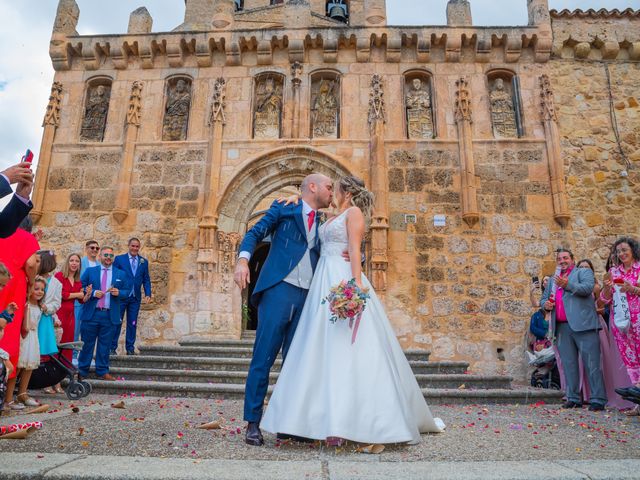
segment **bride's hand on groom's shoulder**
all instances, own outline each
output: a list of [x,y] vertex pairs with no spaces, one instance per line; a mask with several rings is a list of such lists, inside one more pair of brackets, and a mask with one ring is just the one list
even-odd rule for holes
[[280,204],[284,203],[285,205],[283,206],[287,206],[292,204],[297,205],[299,202],[301,197],[300,196],[296,194],[297,195],[292,195],[288,197],[280,197],[275,200]]

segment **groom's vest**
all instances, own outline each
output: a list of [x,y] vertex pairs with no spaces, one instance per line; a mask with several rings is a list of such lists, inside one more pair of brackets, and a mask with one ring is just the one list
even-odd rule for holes
[[[314,223],[310,231],[307,228],[307,241],[308,247],[304,255],[300,261],[288,275],[282,280],[285,282],[300,288],[309,290],[313,275],[313,270],[310,255],[310,249],[314,248],[316,242],[317,230],[317,222]],[[307,224],[306,216],[303,216],[305,227]]]

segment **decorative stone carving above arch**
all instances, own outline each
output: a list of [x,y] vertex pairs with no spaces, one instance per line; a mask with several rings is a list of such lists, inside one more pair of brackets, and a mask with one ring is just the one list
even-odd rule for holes
[[487,72],[487,78],[489,93],[489,99],[493,133],[495,138],[516,138],[524,136],[524,127],[520,95],[520,86],[518,77],[513,71],[505,69],[497,69]]
[[[321,173],[335,179],[351,173],[341,160],[333,155],[313,148],[300,146],[278,148],[247,161],[242,168],[227,185],[219,202],[218,217],[218,228],[223,231],[244,233],[246,224],[255,208],[264,197],[284,186],[295,185],[300,185],[305,176],[313,172]],[[285,170],[281,167],[286,164]]]
[[311,137],[316,138],[340,138],[341,84],[340,73],[333,71],[318,71],[311,74]]
[[416,70],[405,73],[404,77],[404,101],[406,128],[406,134],[408,139],[417,140],[423,140],[436,138],[437,134],[434,118],[434,98],[432,84],[432,77],[429,72],[421,70]]
[[109,108],[112,80],[108,77],[96,77],[87,82],[85,105],[83,112],[83,117],[81,125],[80,136],[80,141],[97,142],[103,142]]
[[165,101],[163,125],[162,137],[163,141],[183,141],[187,140],[192,93],[192,80],[189,76],[172,76],[167,80],[165,94]]
[[274,72],[265,72],[255,77],[253,112],[253,137],[259,139],[277,139],[282,137],[282,125],[284,100],[283,96],[284,88],[284,75]]

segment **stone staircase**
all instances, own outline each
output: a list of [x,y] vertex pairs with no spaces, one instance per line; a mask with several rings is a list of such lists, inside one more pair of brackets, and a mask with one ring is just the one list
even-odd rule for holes
[[[177,346],[140,346],[140,356],[111,356],[111,374],[120,379],[116,383],[90,379],[95,392],[117,394],[130,393],[167,397],[232,398],[243,399],[245,383],[252,353],[254,338],[246,336],[239,340],[223,340],[195,339],[185,340]],[[506,404],[539,402],[556,403],[561,401],[560,392],[527,388],[512,388],[510,377],[504,376],[475,375],[467,373],[469,365],[464,362],[429,362],[429,351],[407,350],[405,354],[427,401],[433,404],[474,403],[502,403]],[[270,392],[278,377],[281,362],[278,357],[270,376]]]

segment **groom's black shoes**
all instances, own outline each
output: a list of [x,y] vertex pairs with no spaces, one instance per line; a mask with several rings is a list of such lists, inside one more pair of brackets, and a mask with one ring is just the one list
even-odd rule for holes
[[263,437],[257,422],[248,422],[245,437],[245,443],[254,446],[262,446],[264,443]]
[[277,439],[280,440],[290,440],[295,441],[301,443],[313,443],[314,441],[315,440],[309,438],[288,434],[282,433],[278,433],[277,435]]

